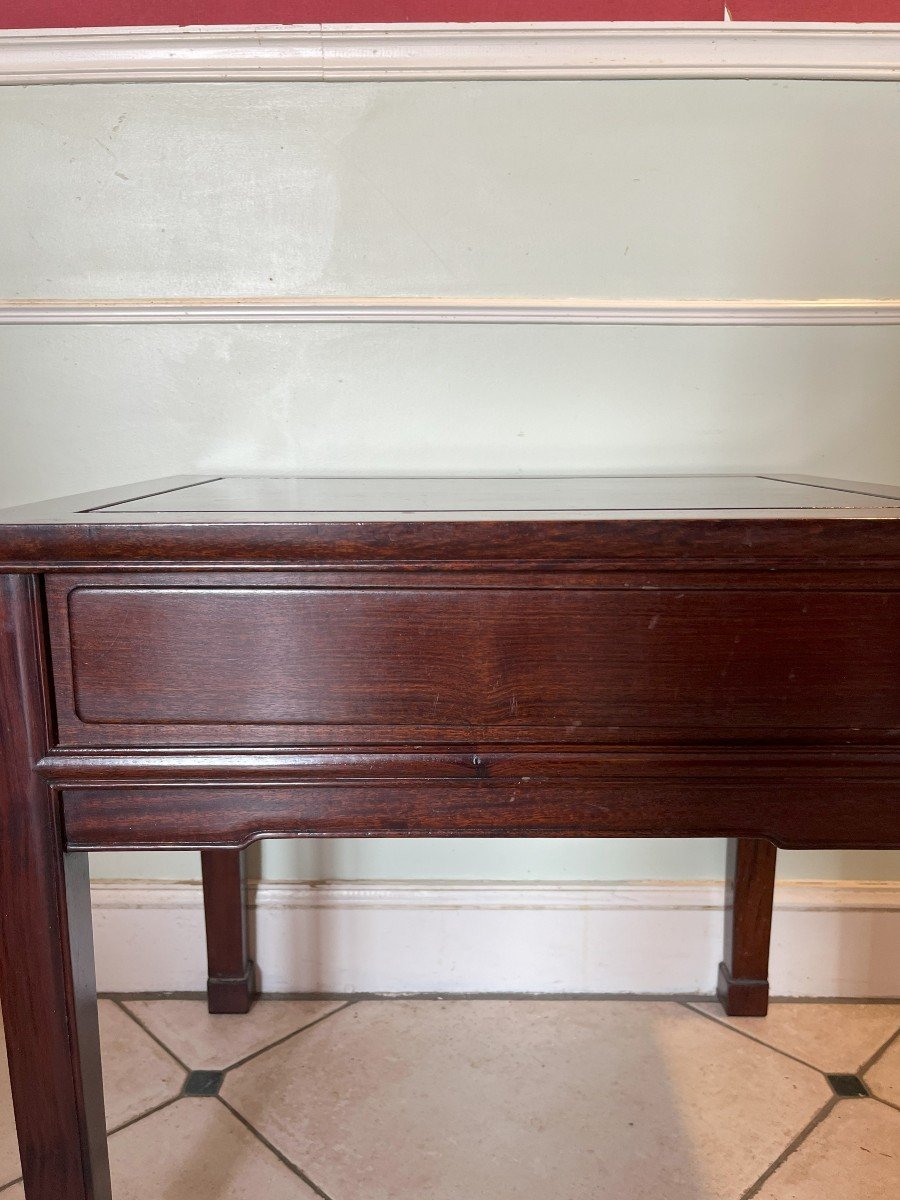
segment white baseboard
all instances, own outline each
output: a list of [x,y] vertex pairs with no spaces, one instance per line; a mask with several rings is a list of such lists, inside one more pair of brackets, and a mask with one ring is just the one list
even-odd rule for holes
[[[687,882],[574,883],[389,882],[324,884],[266,883],[255,888],[252,914],[254,953],[266,992],[381,992],[712,993],[721,952],[723,885]],[[772,994],[786,996],[895,997],[900,995],[900,883],[812,882],[782,883],[777,888],[771,972]],[[202,897],[200,884],[141,881],[98,881],[93,888],[98,987],[107,992],[199,991],[206,985]]]

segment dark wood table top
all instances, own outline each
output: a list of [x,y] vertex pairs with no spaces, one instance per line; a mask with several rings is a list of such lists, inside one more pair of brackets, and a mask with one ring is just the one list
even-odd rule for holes
[[900,487],[799,476],[721,475],[316,477],[286,476],[176,477],[38,503],[0,511],[0,569],[29,569],[103,562],[263,561],[284,563],[352,558],[552,558],[719,557],[814,554],[898,558],[900,522]]

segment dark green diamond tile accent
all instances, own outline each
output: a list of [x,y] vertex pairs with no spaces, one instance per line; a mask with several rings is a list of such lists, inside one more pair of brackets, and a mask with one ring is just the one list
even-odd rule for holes
[[185,1083],[183,1092],[184,1096],[203,1097],[214,1097],[218,1095],[224,1076],[223,1071],[203,1070],[190,1071]]
[[857,1098],[868,1097],[869,1093],[864,1083],[858,1076],[851,1074],[828,1074],[827,1078],[835,1093],[841,1098]]

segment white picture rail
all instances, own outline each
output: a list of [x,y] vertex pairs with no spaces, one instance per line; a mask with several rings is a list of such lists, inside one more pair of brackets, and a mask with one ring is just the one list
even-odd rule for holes
[[0,31],[0,84],[19,85],[103,82],[248,81],[554,80],[575,79],[802,79],[895,80],[900,78],[900,24],[722,23],[516,23],[175,27]]

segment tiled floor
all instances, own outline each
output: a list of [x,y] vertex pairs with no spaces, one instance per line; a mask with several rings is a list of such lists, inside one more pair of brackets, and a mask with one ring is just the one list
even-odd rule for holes
[[[900,1195],[900,1004],[775,1004],[766,1020],[727,1019],[716,1004],[636,1001],[452,1000],[263,1001],[246,1017],[209,1017],[202,1002],[190,1000],[100,1002],[115,1200],[560,1200],[894,1200]],[[7,1079],[1,1078],[0,1094],[0,1200],[22,1200]],[[862,1097],[839,1098],[834,1087],[863,1092]]]

